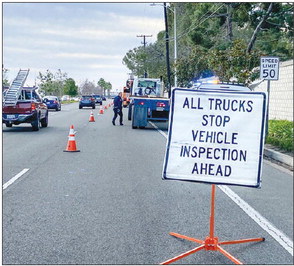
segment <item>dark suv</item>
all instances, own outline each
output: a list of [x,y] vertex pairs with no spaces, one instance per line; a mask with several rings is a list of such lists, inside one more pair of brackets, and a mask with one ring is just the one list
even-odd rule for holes
[[102,99],[101,95],[93,95],[93,96],[95,99],[95,103],[99,103],[100,105],[104,104],[102,103]]
[[95,109],[95,101],[94,97],[89,95],[84,95],[86,96],[81,96],[79,103],[79,109],[82,109],[84,107],[93,107],[91,108]]

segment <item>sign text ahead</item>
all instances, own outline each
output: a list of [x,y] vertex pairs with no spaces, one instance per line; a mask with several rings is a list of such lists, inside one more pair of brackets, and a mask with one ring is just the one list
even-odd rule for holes
[[266,104],[266,96],[264,93],[248,92],[218,92],[198,91],[186,89],[174,89],[172,97],[169,131],[166,154],[164,165],[163,176],[164,179],[169,179],[210,183],[219,184],[226,184],[256,187],[260,186],[261,167],[264,138],[264,128]]

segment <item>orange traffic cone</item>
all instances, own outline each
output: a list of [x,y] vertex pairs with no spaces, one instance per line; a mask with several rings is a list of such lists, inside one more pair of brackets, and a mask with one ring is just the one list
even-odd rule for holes
[[111,107],[111,104],[109,103],[108,107]]
[[95,120],[92,110],[89,118],[89,122],[95,122]]
[[104,109],[107,109],[108,108],[106,104],[104,107]]
[[65,152],[80,152],[80,150],[77,150],[75,138],[75,133],[73,125],[71,125],[68,138],[69,138],[68,141],[67,145],[66,150],[63,151]]
[[100,107],[99,115],[100,114],[104,114],[104,111],[102,107]]

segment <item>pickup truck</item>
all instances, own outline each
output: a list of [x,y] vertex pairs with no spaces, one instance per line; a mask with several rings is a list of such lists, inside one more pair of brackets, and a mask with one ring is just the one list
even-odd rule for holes
[[[48,109],[45,103],[43,103],[42,99],[36,90],[36,87],[23,87],[17,102],[15,105],[5,105],[3,101],[2,112],[2,123],[5,123],[6,127],[12,127],[12,125],[18,125],[22,123],[30,123],[33,131],[38,131],[41,123],[41,127],[48,127]],[[5,91],[4,93],[3,97],[5,99]]]

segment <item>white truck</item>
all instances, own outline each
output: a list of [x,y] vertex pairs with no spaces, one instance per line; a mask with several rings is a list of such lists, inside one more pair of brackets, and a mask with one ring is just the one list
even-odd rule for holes
[[132,120],[132,128],[134,129],[138,127],[141,128],[146,128],[148,121],[153,121],[164,122],[168,121],[169,116],[170,102],[169,98],[164,94],[164,85],[162,79],[146,78],[135,78],[132,85],[130,95],[130,103],[128,113],[128,120]]

